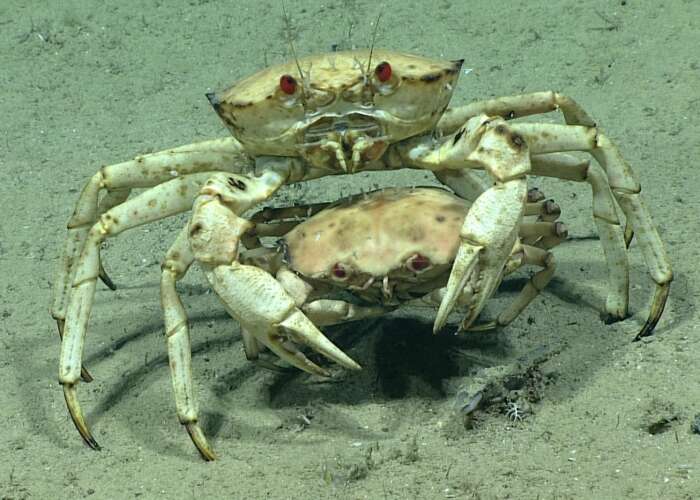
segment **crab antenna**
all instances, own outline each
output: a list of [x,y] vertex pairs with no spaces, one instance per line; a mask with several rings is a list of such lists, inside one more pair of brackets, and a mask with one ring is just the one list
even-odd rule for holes
[[366,71],[366,75],[370,75],[371,62],[373,54],[373,51],[377,35],[379,22],[381,18],[381,11],[378,15],[376,20],[371,42],[368,62]]
[[307,83],[302,69],[300,65],[299,61],[292,38],[292,31],[291,20],[287,12],[284,1],[282,4],[283,16],[285,24],[285,28],[287,40],[290,46],[291,51],[296,65],[299,73],[303,91],[305,91],[301,93],[304,95],[307,88]]

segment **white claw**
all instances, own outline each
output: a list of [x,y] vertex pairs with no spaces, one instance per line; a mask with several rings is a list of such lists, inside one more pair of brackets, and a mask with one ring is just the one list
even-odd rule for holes
[[287,293],[278,281],[262,269],[234,261],[228,265],[221,265],[206,271],[207,278],[231,315],[238,320],[245,332],[244,339],[247,356],[255,358],[258,349],[252,338],[265,345],[283,359],[298,368],[308,372],[328,376],[327,372],[310,361],[292,345],[283,341],[283,337],[288,337],[295,342],[306,345],[333,361],[349,369],[358,370],[362,368],[338,348],[296,307],[294,301]]
[[333,361],[346,368],[356,370],[360,370],[361,366],[348,356],[336,346],[299,310],[295,310],[278,325],[285,329],[295,341],[304,344]]
[[293,366],[310,374],[328,377],[329,373],[325,370],[310,360],[290,342],[286,342],[275,336],[271,336],[266,338],[263,342],[272,352]]
[[446,287],[444,295],[437,313],[432,332],[436,333],[441,330],[444,326],[450,313],[453,309],[467,281],[470,277],[478,261],[478,256],[483,247],[466,244],[462,244],[459,249]]

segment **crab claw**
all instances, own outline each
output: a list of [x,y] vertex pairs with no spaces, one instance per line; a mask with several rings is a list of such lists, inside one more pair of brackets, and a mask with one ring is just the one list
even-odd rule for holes
[[348,369],[360,370],[361,366],[344,353],[327,338],[306,316],[303,312],[298,309],[294,308],[285,319],[276,325],[271,325],[263,331],[257,333],[256,338],[273,352],[293,366],[308,373],[327,377],[330,375],[328,371],[311,361],[294,344],[304,344],[328,359]]
[[294,344],[302,344],[307,346],[331,360],[349,369],[357,370],[362,369],[359,365],[341,351],[320,332],[315,326],[300,310],[295,309],[284,320],[275,327],[268,329],[257,335],[256,339],[266,346],[279,357],[295,367],[310,374],[326,377],[330,376],[329,372],[309,359]]
[[513,179],[506,182],[498,183],[481,195],[471,207],[465,219],[461,230],[460,243],[446,289],[438,311],[434,325],[434,332],[438,331],[445,325],[448,315],[452,311],[466,284],[470,281],[474,289],[473,298],[466,316],[462,324],[462,328],[468,328],[478,315],[501,281],[506,264],[515,244],[523,214],[527,191],[525,179]]
[[359,370],[360,366],[330,341],[323,334],[296,306],[293,300],[278,281],[265,271],[254,266],[244,265],[235,261],[229,265],[218,266],[205,272],[214,290],[223,302],[229,313],[240,323],[242,328],[285,361],[306,372],[319,375],[328,376],[328,372],[311,361],[294,344],[303,344],[331,360],[348,369]]
[[344,353],[327,338],[323,334],[302,311],[295,308],[278,326],[289,335],[295,342],[306,345],[322,355],[348,369],[358,370],[362,367]]
[[461,294],[463,289],[478,263],[479,252],[484,248],[480,246],[464,245],[459,248],[446,288],[445,293],[438,310],[434,324],[433,331],[435,334],[443,328],[448,318]]

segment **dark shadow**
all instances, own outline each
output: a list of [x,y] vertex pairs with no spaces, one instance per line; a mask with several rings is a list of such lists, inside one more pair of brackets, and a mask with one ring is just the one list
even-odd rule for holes
[[211,391],[219,398],[223,398],[227,395],[237,390],[251,377],[264,368],[261,368],[252,362],[247,362],[242,366],[238,367],[222,375],[218,376]]
[[[91,417],[94,421],[121,401],[128,395],[142,392],[146,385],[146,379],[156,373],[163,374],[159,370],[168,366],[168,355],[164,354],[148,360],[140,368],[124,373],[118,381],[110,384],[110,388],[97,404],[91,413]],[[192,356],[196,357],[215,350],[230,349],[241,339],[236,335],[223,337],[215,340],[208,340],[193,344]],[[248,372],[249,377],[253,370],[242,370]]]
[[[349,329],[346,324],[341,331],[327,331],[329,338],[363,366],[363,370],[359,372],[344,372],[330,380],[317,380],[299,372],[276,375],[269,389],[270,405],[276,408],[304,405],[319,401],[330,403],[353,405],[368,401],[386,401],[411,397],[430,399],[443,398],[445,381],[454,377],[464,376],[476,367],[490,364],[492,360],[502,358],[508,347],[502,336],[494,333],[487,335],[452,335],[457,326],[448,326],[440,335],[432,335],[432,324],[423,319],[405,315],[405,311],[400,311],[383,320],[377,320]],[[469,349],[473,355],[468,359],[455,354]],[[321,364],[328,366],[323,360],[314,359]]]
[[[101,349],[85,357],[85,364],[89,367],[111,357],[118,351],[130,343],[141,339],[149,335],[158,334],[162,334],[163,328],[162,316],[159,315],[157,324],[153,322],[146,324],[128,334],[121,336]],[[233,321],[229,315],[224,311],[220,311],[211,313],[200,313],[187,318],[191,325],[199,323],[224,320]]]
[[446,335],[432,335],[432,324],[407,318],[394,318],[383,324],[382,332],[376,342],[374,355],[379,393],[382,397],[390,399],[402,398],[408,396],[435,398],[444,397],[443,383],[445,379],[459,375],[458,366],[446,353],[457,344],[455,336]]
[[590,234],[588,235],[584,235],[578,236],[574,235],[570,236],[560,243],[559,246],[564,245],[568,245],[580,241],[599,241],[600,239],[599,234]]
[[555,276],[548,284],[544,293],[548,293],[567,303],[575,305],[578,307],[582,306],[602,314],[605,311],[600,307],[604,305],[605,297],[600,298],[599,305],[594,304],[588,297],[595,296],[590,291],[587,293],[577,293],[577,287],[572,287],[572,282],[561,279]]
[[214,411],[205,411],[200,413],[200,421],[204,434],[212,439],[215,439],[223,429],[227,420],[228,420],[227,416],[222,413]]

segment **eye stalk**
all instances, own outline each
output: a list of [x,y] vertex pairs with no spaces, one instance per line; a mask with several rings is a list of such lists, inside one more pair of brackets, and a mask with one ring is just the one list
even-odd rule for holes
[[279,87],[281,91],[288,95],[292,95],[297,92],[298,84],[296,79],[290,75],[287,74],[280,77]]
[[366,104],[370,105],[374,104],[375,95],[382,96],[387,96],[395,92],[400,82],[400,80],[395,73],[393,68],[390,63],[386,61],[382,61],[374,67],[374,71],[367,75],[365,89],[363,96]]
[[385,61],[380,63],[376,67],[374,72],[376,77],[380,82],[384,83],[390,80],[393,73],[391,65]]
[[341,281],[345,281],[348,277],[348,271],[346,267],[339,262],[332,267],[331,272],[332,277],[336,280]]
[[421,254],[416,253],[407,260],[406,265],[408,269],[415,273],[419,273],[428,269],[432,266],[429,258]]

